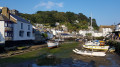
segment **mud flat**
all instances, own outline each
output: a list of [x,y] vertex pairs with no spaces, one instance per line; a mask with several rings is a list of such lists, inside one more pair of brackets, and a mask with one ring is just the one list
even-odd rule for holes
[[[111,53],[107,52],[107,55],[104,57],[98,57],[88,56],[78,55],[73,52],[72,49],[76,48],[81,49],[82,49],[82,43],[80,42],[81,43],[75,42],[71,43],[63,43],[62,46],[61,44],[59,48],[49,49],[46,47],[39,50],[37,50],[30,52],[20,55],[14,56],[7,58],[0,59],[0,67],[120,67],[120,56],[114,53]],[[44,56],[48,56],[46,55],[51,55],[55,56],[55,58],[49,59],[44,58]]]

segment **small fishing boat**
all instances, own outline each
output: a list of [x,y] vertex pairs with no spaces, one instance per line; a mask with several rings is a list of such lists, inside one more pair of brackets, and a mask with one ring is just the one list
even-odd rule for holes
[[48,48],[52,48],[57,47],[59,46],[59,42],[55,41],[49,41],[47,42]]
[[55,39],[55,41],[62,42],[65,40],[63,39]]
[[88,51],[84,50],[86,51],[75,49],[73,49],[73,52],[77,54],[83,55],[96,56],[105,56],[106,55],[105,52],[98,52]]
[[101,46],[105,45],[105,42],[104,41],[94,40],[93,41],[89,41],[85,42],[85,45],[97,46]]
[[109,46],[106,46],[104,41],[95,40],[93,41],[89,41],[84,44],[86,45],[83,45],[84,48],[97,50],[106,50],[104,51],[108,50]]
[[97,50],[103,50],[107,51],[109,48],[109,46],[95,46],[87,45],[83,45],[84,48]]

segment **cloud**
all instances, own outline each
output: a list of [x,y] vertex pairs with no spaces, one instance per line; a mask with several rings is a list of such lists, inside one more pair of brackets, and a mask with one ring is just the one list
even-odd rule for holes
[[44,7],[48,9],[49,9],[53,7],[63,7],[63,3],[61,2],[62,3],[57,3],[50,1],[46,2],[48,3],[42,2],[40,3],[35,6],[34,8]]

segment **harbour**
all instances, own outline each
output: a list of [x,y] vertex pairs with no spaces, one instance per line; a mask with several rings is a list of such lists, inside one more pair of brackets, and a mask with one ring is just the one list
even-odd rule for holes
[[[14,56],[8,57],[9,58],[4,58],[2,59],[1,57],[0,64],[1,62],[0,67],[17,67],[15,66],[20,67],[20,66],[25,67],[71,67],[69,66],[77,67],[81,66],[82,67],[87,67],[85,66],[90,67],[111,67],[115,66],[113,67],[118,67],[120,66],[119,63],[120,60],[118,59],[120,59],[118,54],[109,52],[106,53],[106,56],[102,57],[89,56],[85,55],[81,55],[75,54],[72,50],[75,48],[82,49],[82,45],[81,43],[83,42],[78,43],[80,42],[71,42],[73,43],[66,42],[68,43],[64,43],[58,48],[50,49],[46,47],[36,50],[26,53]],[[55,59],[57,60],[52,60]],[[47,60],[46,58],[47,56]],[[37,64],[38,63],[40,64]]]

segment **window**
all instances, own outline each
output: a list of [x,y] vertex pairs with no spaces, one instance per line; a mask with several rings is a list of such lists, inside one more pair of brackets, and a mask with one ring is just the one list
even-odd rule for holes
[[21,23],[21,29],[23,29],[23,23]]
[[28,30],[30,30],[30,25],[28,25]]
[[5,27],[8,27],[8,23],[6,21],[5,23]]
[[24,33],[24,31],[19,31],[19,36],[22,37],[23,37]]
[[30,37],[30,32],[27,32],[27,37]]
[[7,36],[7,32],[5,32],[5,36]]
[[12,37],[13,36],[13,32],[12,31],[8,31],[6,32],[5,33],[5,37]]

